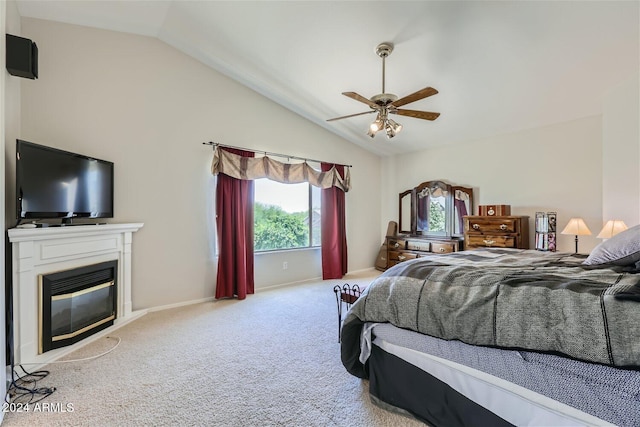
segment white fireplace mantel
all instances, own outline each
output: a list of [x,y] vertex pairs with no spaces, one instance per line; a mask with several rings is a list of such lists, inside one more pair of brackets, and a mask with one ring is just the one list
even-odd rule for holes
[[38,354],[39,334],[39,298],[38,279],[40,275],[61,271],[112,260],[118,260],[117,283],[117,313],[113,328],[120,326],[133,318],[131,296],[131,258],[132,234],[142,227],[143,223],[81,225],[38,228],[15,228],[8,230],[8,236],[12,246],[12,269],[14,357],[15,364],[44,364],[59,357],[81,343],[68,347],[52,350],[43,354]]

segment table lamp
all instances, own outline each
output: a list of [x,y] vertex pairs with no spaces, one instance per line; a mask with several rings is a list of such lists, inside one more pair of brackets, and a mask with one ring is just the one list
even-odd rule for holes
[[621,220],[609,220],[605,225],[597,236],[597,238],[607,239],[612,237],[617,234],[627,229],[628,228],[625,223]]
[[590,235],[592,234],[582,218],[571,218],[566,226],[560,234],[569,234],[575,235],[575,253],[578,254],[578,235]]

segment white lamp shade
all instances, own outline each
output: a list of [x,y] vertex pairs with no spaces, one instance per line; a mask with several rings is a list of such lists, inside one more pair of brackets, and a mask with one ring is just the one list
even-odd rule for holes
[[590,235],[592,234],[582,218],[571,218],[566,226],[560,234],[581,235]]
[[610,238],[624,230],[628,228],[625,223],[621,220],[609,220],[605,225],[597,236],[597,238],[601,238],[606,239]]

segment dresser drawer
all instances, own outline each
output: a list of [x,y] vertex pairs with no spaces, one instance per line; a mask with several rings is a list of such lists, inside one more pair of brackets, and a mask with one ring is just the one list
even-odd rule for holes
[[395,249],[406,249],[406,241],[402,239],[388,239],[388,248],[392,250]]
[[508,233],[512,233],[516,232],[518,220],[514,218],[485,218],[477,219],[468,219],[468,233],[490,233],[495,232]]
[[427,241],[411,240],[407,240],[407,248],[405,249],[418,251],[429,252],[431,249],[432,242]]
[[401,262],[404,261],[417,258],[419,256],[415,253],[407,252],[389,251],[389,261]]
[[446,237],[432,238],[425,236],[403,234],[405,235],[386,236],[386,249],[381,257],[379,254],[379,260],[386,263],[384,268],[389,268],[401,262],[418,258],[431,253],[436,254],[444,254],[459,251],[461,247],[461,243],[462,239],[456,238],[447,239]]
[[436,253],[448,253],[455,252],[456,250],[456,244],[452,243],[438,242],[435,242],[431,243],[431,252]]
[[481,235],[483,236],[475,235],[468,235],[467,248],[486,247],[513,248],[517,248],[517,240],[515,236],[499,236]]

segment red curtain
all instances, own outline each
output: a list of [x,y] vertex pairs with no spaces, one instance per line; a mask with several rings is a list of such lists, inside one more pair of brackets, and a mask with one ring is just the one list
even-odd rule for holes
[[[221,173],[217,175],[216,200],[216,219],[219,253],[215,299],[236,297],[240,299],[245,299],[247,294],[254,294],[254,229],[254,216],[253,212],[254,184],[252,180],[241,180]],[[228,148],[220,148],[244,157],[255,157],[253,152]]]
[[[322,206],[321,219],[321,239],[322,269],[323,279],[341,279],[347,272],[347,248],[345,220],[345,195],[344,191],[336,187],[332,187],[327,189],[323,189],[321,193],[321,202]],[[329,171],[334,165],[326,163],[321,163],[321,171]],[[335,165],[341,177],[344,177],[344,166],[340,165]]]

